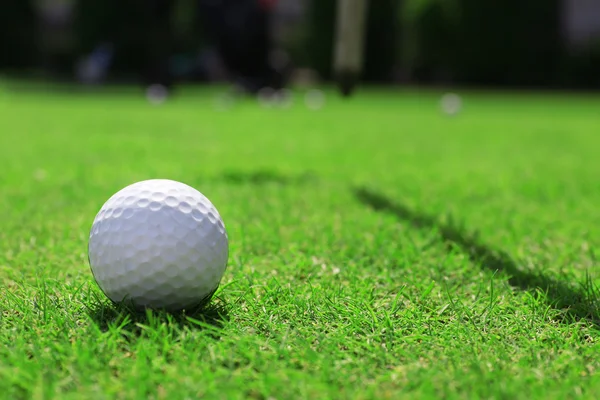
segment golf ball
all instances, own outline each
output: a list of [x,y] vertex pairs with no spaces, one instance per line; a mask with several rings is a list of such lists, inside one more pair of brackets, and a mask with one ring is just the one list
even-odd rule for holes
[[306,93],[305,98],[305,103],[308,108],[312,110],[318,110],[324,107],[325,101],[325,97],[324,93],[320,90],[316,89],[311,89]]
[[461,110],[462,106],[462,100],[460,96],[456,94],[452,93],[448,93],[442,96],[441,103],[441,107],[444,113],[448,115],[455,115]]
[[94,219],[90,232],[88,253],[90,266],[94,277],[102,291],[114,302],[128,302],[139,308],[165,309],[171,311],[194,307],[208,301],[219,285],[226,268],[228,256],[228,238],[222,218],[212,203],[197,190],[183,183],[162,179],[140,181],[124,188],[107,200]]
[[158,84],[153,84],[148,87],[146,91],[146,95],[147,99],[151,104],[156,105],[160,105],[164,103],[167,99],[169,95],[169,90],[165,86]]
[[267,87],[261,89],[260,90],[257,95],[259,103],[263,108],[270,108],[274,106],[276,101],[276,92],[273,88]]
[[290,108],[293,104],[293,96],[292,92],[288,89],[284,88],[275,92],[274,98],[275,100],[275,104],[280,108],[286,109]]

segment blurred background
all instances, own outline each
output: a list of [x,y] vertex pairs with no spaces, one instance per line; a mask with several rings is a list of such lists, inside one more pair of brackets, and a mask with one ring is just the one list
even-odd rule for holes
[[[220,81],[253,77],[242,84],[251,92],[262,86],[274,86],[314,79],[326,81],[334,78],[332,62],[334,56],[337,1],[331,0],[2,0],[0,8],[0,73],[9,77],[74,82],[86,84],[143,82],[164,84]],[[463,85],[600,89],[600,0],[372,0],[367,3],[363,64],[360,80],[369,83],[404,85]],[[268,66],[258,65],[268,58]]]

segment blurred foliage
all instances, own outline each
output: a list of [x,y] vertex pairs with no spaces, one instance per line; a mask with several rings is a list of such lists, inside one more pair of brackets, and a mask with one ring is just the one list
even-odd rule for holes
[[308,51],[310,62],[309,66],[315,69],[323,78],[328,79],[332,77],[331,65],[333,57],[335,27],[336,1],[329,1],[311,0],[308,10],[307,20],[307,24],[309,28],[309,33],[307,36],[308,41],[306,44]]
[[32,3],[24,0],[1,0],[0,5],[0,67],[12,69],[17,68],[25,68],[29,67],[35,63],[37,58],[37,48],[35,18],[35,11]]
[[185,53],[195,50],[205,43],[205,34],[198,15],[199,12],[196,0],[178,0],[176,4],[172,17],[171,22],[174,29],[174,33],[175,51]]
[[[440,81],[440,76],[458,83],[493,85],[542,85],[599,86],[600,45],[591,43],[587,48],[567,51],[561,39],[560,0],[369,0],[363,79],[370,81],[389,81],[395,68],[400,65],[413,80],[427,83]],[[74,58],[88,53],[101,42],[113,42],[116,56],[113,71],[134,72],[140,69],[150,43],[155,21],[148,11],[148,5],[157,0],[67,0],[75,2],[74,20],[70,29],[74,38],[71,51]],[[42,44],[35,6],[44,3],[39,0],[1,0],[0,5],[0,68],[25,68],[42,65]],[[324,78],[330,78],[337,1],[311,0],[303,23],[287,42],[296,65],[312,67]],[[207,42],[198,15],[197,0],[178,0],[172,16],[174,30],[171,50],[179,54],[194,54]]]
[[400,17],[402,29],[402,64],[411,71],[416,79],[426,81],[434,79],[437,71],[453,69],[456,56],[457,37],[456,33],[460,18],[458,0],[405,0],[401,8]]
[[484,84],[540,85],[557,82],[557,67],[562,51],[560,37],[559,0],[488,0],[484,2],[479,0],[404,0],[401,15],[403,34],[403,64],[413,71],[419,80],[435,80],[436,71],[448,71],[456,81],[463,83]]
[[[132,74],[142,68],[145,58],[152,47],[167,47],[174,53],[196,52],[202,42],[204,36],[199,23],[196,4],[196,0],[180,0],[172,3],[171,20],[161,20],[156,13],[152,13],[150,4],[159,9],[168,7],[168,1],[150,0],[130,0],[124,2],[120,0],[88,0],[77,2],[75,14],[75,28],[78,38],[78,45],[75,52],[82,55],[88,53],[100,43],[109,42],[113,44],[116,56],[111,70],[119,74]],[[171,23],[173,30],[171,35],[172,43],[151,43],[159,29],[167,30],[166,23]]]
[[113,69],[131,72],[140,68],[144,49],[145,22],[144,7],[139,4],[139,0],[132,1],[110,0],[88,0],[77,2],[75,12],[74,30],[77,34],[78,39],[76,48],[74,50],[77,54],[84,55],[90,52],[100,43],[112,43],[117,55]]
[[539,85],[553,82],[556,77],[556,68],[561,52],[560,32],[561,28],[559,0],[488,0],[484,2],[477,0],[458,0],[460,7],[460,22],[457,26],[457,40],[455,66],[457,80],[471,83],[482,84]]
[[365,60],[363,78],[368,81],[388,81],[392,76],[393,70],[398,60],[397,45],[400,22],[397,17],[400,4],[398,0],[372,0],[368,2],[367,33],[365,43]]
[[563,81],[561,82],[566,86],[582,89],[591,88],[600,88],[600,40],[596,40],[578,49],[564,59],[561,64],[561,72],[559,76]]

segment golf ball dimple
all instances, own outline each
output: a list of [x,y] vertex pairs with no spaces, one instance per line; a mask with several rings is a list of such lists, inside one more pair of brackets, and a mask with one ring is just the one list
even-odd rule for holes
[[209,299],[219,285],[226,268],[228,256],[228,237],[221,217],[212,203],[197,190],[185,184],[171,180],[158,179],[138,182],[126,187],[115,194],[103,205],[95,218],[90,231],[89,244],[89,262],[93,275],[102,291],[114,302],[129,301],[136,307],[172,310],[179,310],[195,306]]

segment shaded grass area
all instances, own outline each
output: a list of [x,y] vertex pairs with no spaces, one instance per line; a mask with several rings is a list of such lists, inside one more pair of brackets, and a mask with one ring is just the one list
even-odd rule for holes
[[[464,94],[464,111],[451,119],[439,114],[439,94],[368,89],[346,102],[328,92],[325,108],[315,111],[306,108],[299,93],[292,108],[284,110],[264,109],[254,102],[244,100],[225,112],[214,106],[215,89],[189,89],[161,107],[152,107],[135,94],[12,93],[0,103],[0,253],[0,393],[7,398],[163,399],[168,398],[390,398],[596,398],[600,393],[598,370],[597,250],[600,236],[598,140],[600,100],[590,97],[477,93]],[[149,178],[171,178],[193,185],[210,198],[223,216],[231,242],[230,262],[222,284],[207,309],[175,315],[152,311],[136,312],[109,302],[94,283],[87,261],[87,237],[93,218],[105,200],[128,183]]]
[[[542,270],[526,271],[521,269],[516,262],[504,251],[490,247],[480,241],[476,232],[470,233],[450,216],[448,223],[440,223],[436,217],[409,209],[401,203],[394,202],[380,193],[362,187],[354,189],[355,196],[362,202],[377,211],[390,213],[400,219],[408,222],[418,229],[438,229],[441,238],[450,253],[456,248],[467,255],[473,264],[488,269],[493,272],[502,272],[509,276],[508,281],[513,287],[534,293],[542,291],[549,306],[562,310],[565,323],[572,323],[584,318],[594,323],[595,328],[598,328],[599,317],[598,310],[598,291],[588,275],[585,281],[578,284],[565,279],[561,280],[546,274]],[[593,258],[595,259],[594,251],[590,250]]]

